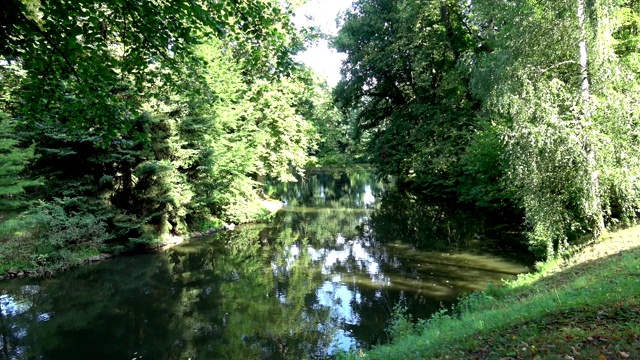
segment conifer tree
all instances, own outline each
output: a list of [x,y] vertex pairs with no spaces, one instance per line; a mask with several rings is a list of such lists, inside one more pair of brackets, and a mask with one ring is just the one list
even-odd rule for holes
[[15,138],[12,125],[6,114],[0,112],[0,210],[7,210],[19,208],[26,205],[22,198],[25,187],[36,185],[38,182],[24,177],[23,170],[28,161],[33,158],[34,147],[24,148],[17,147],[18,142]]

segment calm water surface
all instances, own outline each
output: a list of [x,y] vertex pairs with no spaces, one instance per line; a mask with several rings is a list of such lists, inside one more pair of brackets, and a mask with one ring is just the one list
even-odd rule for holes
[[443,306],[450,306],[461,293],[482,289],[527,270],[528,260],[518,255],[518,237],[512,227],[477,214],[422,202],[377,181],[365,170],[346,173],[311,172],[303,182],[269,186],[266,191],[286,204],[270,224],[242,226],[230,232],[192,241],[159,254],[119,258],[73,271],[52,279],[35,280],[27,279],[0,283],[0,359],[282,359],[326,358],[341,350],[364,348],[389,341],[385,331],[394,303],[403,302],[415,317],[426,317]]

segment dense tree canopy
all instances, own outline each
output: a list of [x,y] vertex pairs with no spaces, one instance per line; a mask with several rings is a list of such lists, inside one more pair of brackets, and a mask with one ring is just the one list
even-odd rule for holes
[[347,53],[348,57],[343,67],[344,80],[336,88],[336,99],[344,110],[357,108],[357,128],[368,141],[370,158],[384,175],[395,175],[418,182],[433,193],[445,193],[452,190],[456,178],[455,160],[466,143],[474,121],[473,109],[478,105],[465,86],[469,78],[455,66],[466,52],[478,46],[477,40],[461,20],[463,9],[458,2],[402,1],[373,0],[357,2],[354,9],[345,15],[344,24],[335,42],[337,49]]
[[494,207],[508,207],[522,213],[528,226],[531,249],[541,256],[553,254],[565,248],[568,241],[586,234],[598,236],[605,226],[628,222],[638,216],[640,193],[637,181],[639,144],[636,134],[638,129],[637,38],[637,3],[621,1],[586,1],[582,0],[509,2],[486,0],[468,2],[380,0],[360,0],[342,18],[343,26],[335,42],[336,48],[348,55],[342,69],[344,77],[335,92],[336,101],[344,113],[357,113],[356,129],[369,149],[370,161],[377,165],[381,174],[398,176],[430,196]]
[[266,176],[291,181],[293,173],[301,173],[317,148],[318,124],[332,116],[333,106],[322,107],[316,97],[328,98],[328,91],[309,70],[294,62],[292,55],[303,48],[308,31],[295,28],[291,22],[292,4],[279,1],[129,1],[11,0],[0,11],[1,104],[2,120],[1,176],[14,186],[1,194],[4,201],[22,195],[22,188],[40,179],[43,185],[35,187],[23,198],[42,201],[26,215],[39,231],[22,243],[49,241],[45,233],[58,231],[51,225],[67,218],[88,232],[104,228],[108,234],[97,241],[82,238],[64,238],[42,253],[41,264],[70,245],[81,245],[93,252],[108,244],[114,250],[156,245],[166,236],[183,235],[217,226],[224,222],[245,222],[260,217],[260,183]]
[[299,49],[300,39],[289,22],[288,8],[281,8],[277,2],[250,1],[230,2],[206,1],[193,2],[111,1],[30,1],[10,0],[2,10],[4,19],[0,41],[3,46],[1,55],[7,59],[19,61],[27,72],[29,91],[25,97],[25,113],[34,114],[49,111],[54,101],[35,101],[60,96],[73,97],[73,103],[58,109],[58,117],[64,116],[68,125],[93,131],[108,140],[133,128],[131,118],[136,116],[135,108],[150,98],[162,98],[168,89],[176,90],[179,84],[175,79],[195,76],[203,60],[195,56],[196,46],[208,37],[217,37],[234,44],[230,50],[255,73],[274,75],[287,71],[292,67],[289,55]]
[[[35,262],[45,263],[72,244],[90,252],[108,246],[114,250],[153,246],[168,236],[180,236],[230,222],[246,222],[260,217],[261,184],[267,177],[289,182],[318,156],[323,164],[340,162],[346,154],[364,154],[382,176],[391,176],[428,197],[488,207],[521,215],[529,230],[530,248],[542,257],[559,253],[570,241],[587,235],[598,236],[606,227],[632,222],[640,210],[640,146],[638,139],[639,10],[636,1],[582,0],[506,2],[493,0],[455,1],[359,0],[343,15],[334,46],[347,55],[342,68],[343,78],[330,97],[328,88],[308,69],[292,60],[292,55],[302,49],[312,33],[291,25],[292,3],[280,1],[241,1],[9,0],[0,11],[0,173],[2,207],[21,207],[31,200],[35,205],[23,217],[36,230],[23,241],[43,250]],[[55,238],[41,235],[65,229],[66,220],[83,230]],[[106,236],[84,238],[78,234],[104,231]]]

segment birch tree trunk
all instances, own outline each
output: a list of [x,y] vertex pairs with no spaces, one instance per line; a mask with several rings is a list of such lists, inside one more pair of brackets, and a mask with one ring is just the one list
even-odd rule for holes
[[577,10],[579,29],[579,56],[581,91],[581,96],[584,110],[581,115],[580,124],[582,132],[583,142],[582,146],[587,160],[587,170],[589,174],[590,184],[587,184],[588,193],[587,195],[588,199],[586,211],[587,215],[590,219],[594,236],[598,237],[605,229],[600,198],[599,179],[599,175],[597,167],[596,153],[593,147],[590,134],[589,133],[591,110],[588,51],[586,29],[586,11],[585,0],[577,0],[578,4]]
[[[578,0],[578,9],[579,35],[579,62],[580,66],[581,88],[582,99],[587,107],[590,100],[590,86],[589,79],[588,58],[588,54],[585,23],[586,19],[585,12],[585,0]],[[586,115],[590,115],[588,111]]]

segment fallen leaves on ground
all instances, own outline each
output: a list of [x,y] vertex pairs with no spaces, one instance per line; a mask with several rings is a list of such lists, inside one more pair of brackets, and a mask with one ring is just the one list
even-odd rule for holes
[[622,303],[606,309],[576,309],[554,313],[533,321],[495,333],[477,335],[473,340],[475,346],[473,350],[467,350],[463,358],[512,360],[521,359],[611,360],[618,359],[640,359],[640,333],[636,330],[640,329],[640,304],[629,305]]

